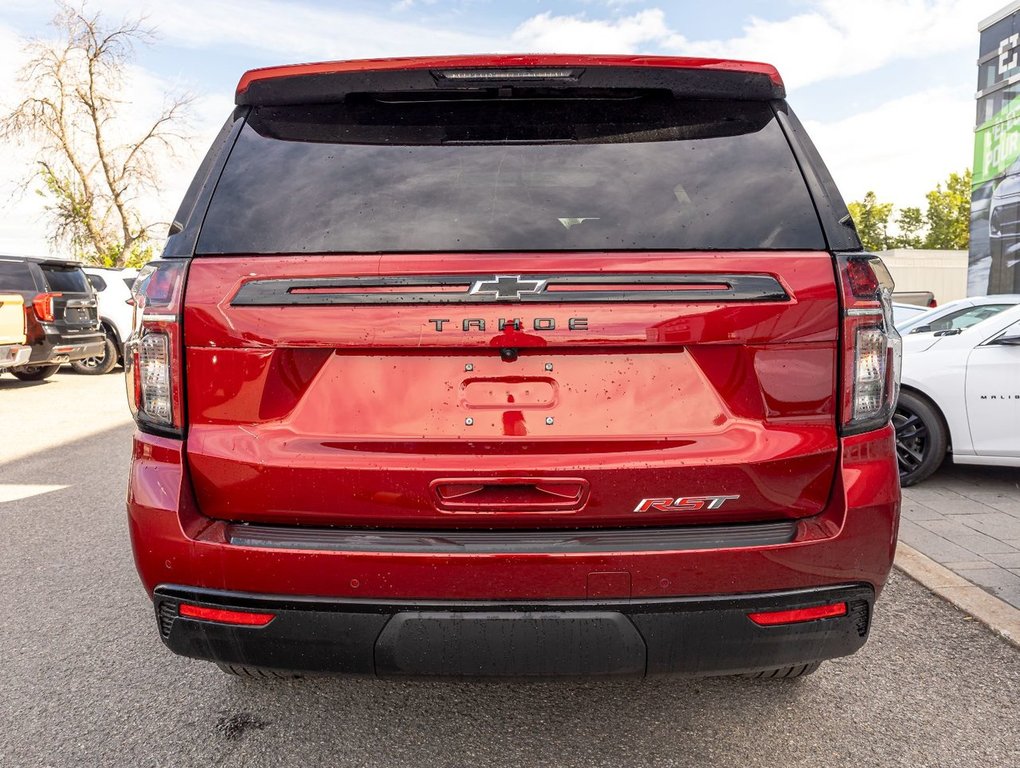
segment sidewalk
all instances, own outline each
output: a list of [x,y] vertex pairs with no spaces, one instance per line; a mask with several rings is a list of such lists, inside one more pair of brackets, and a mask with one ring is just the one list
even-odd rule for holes
[[948,461],[935,475],[917,486],[904,489],[899,540],[1020,610],[1020,469],[954,465]]

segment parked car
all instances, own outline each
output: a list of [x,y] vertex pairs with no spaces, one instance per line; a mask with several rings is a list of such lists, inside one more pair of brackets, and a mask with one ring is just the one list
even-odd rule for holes
[[931,311],[929,308],[913,304],[906,304],[893,302],[892,306],[893,312],[893,321],[896,328],[902,334],[904,326],[909,325],[914,319]]
[[933,308],[938,305],[933,292],[927,291],[897,291],[893,293],[893,302],[900,304],[909,304],[927,308]]
[[127,508],[135,559],[163,641],[175,653],[214,661],[229,673],[273,676],[301,672],[474,676],[720,674],[797,677],[863,646],[894,554],[900,499],[891,417],[898,383],[899,337],[892,325],[891,280],[879,257],[865,253],[830,175],[785,100],[781,77],[769,64],[682,58],[528,55],[354,61],[254,70],[241,78],[233,111],[176,213],[162,260],[143,268],[134,286],[138,328],[129,346],[127,380],[136,426]]
[[0,293],[0,372],[13,367],[24,365],[28,362],[31,350],[26,344],[24,301],[20,294],[6,294]]
[[14,376],[27,381],[38,381],[52,376],[61,364],[100,354],[104,343],[98,320],[96,298],[78,262],[51,258],[0,256],[0,292],[22,295],[25,305],[27,343],[31,350],[28,363],[10,369]]
[[116,269],[97,267],[85,267],[84,271],[97,296],[98,308],[105,344],[102,354],[73,362],[71,366],[76,372],[89,375],[104,374],[109,372],[122,362],[124,346],[129,339],[132,331],[133,302],[131,288],[138,273],[137,269]]
[[[903,335],[910,333],[927,333],[966,328],[1020,303],[1020,294],[1002,294],[990,296],[972,297],[947,302],[936,308],[906,318],[901,322],[896,319],[896,328]],[[896,305],[894,305],[894,318],[896,315]]]
[[895,413],[897,451],[902,485],[913,485],[927,478],[939,467],[950,449],[954,463],[1020,466],[1020,306],[1015,305],[968,327],[905,336],[902,385]]

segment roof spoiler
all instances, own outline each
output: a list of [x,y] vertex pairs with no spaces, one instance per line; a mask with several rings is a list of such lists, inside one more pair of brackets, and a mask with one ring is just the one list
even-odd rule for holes
[[703,58],[607,55],[532,55],[418,57],[340,61],[263,68],[247,71],[237,85],[235,104],[248,106],[326,103],[342,100],[348,93],[408,92],[437,90],[530,87],[661,89],[673,91],[675,96],[748,100],[785,99],[785,86],[774,66],[756,62]]

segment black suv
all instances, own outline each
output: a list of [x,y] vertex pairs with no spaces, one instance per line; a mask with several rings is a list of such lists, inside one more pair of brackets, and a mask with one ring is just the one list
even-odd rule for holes
[[95,294],[78,262],[51,258],[0,256],[0,293],[20,293],[25,299],[27,343],[32,349],[28,364],[11,370],[17,378],[28,381],[38,381],[52,376],[61,364],[103,354],[105,341],[100,328]]

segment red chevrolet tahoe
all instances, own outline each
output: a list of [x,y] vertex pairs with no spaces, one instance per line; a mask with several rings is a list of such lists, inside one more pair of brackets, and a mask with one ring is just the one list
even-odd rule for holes
[[127,508],[135,558],[164,643],[177,654],[206,659],[235,674],[329,673],[478,676],[728,674],[794,677],[862,647],[894,555],[900,499],[891,414],[898,387],[899,339],[891,323],[891,280],[879,259],[863,251],[845,205],[786,97],[774,67],[741,61],[657,57],[529,55],[349,61],[251,70],[238,83],[235,109],[202,164],[171,227],[165,253],[136,282],[136,334],[128,359],[129,398],[137,420]]

